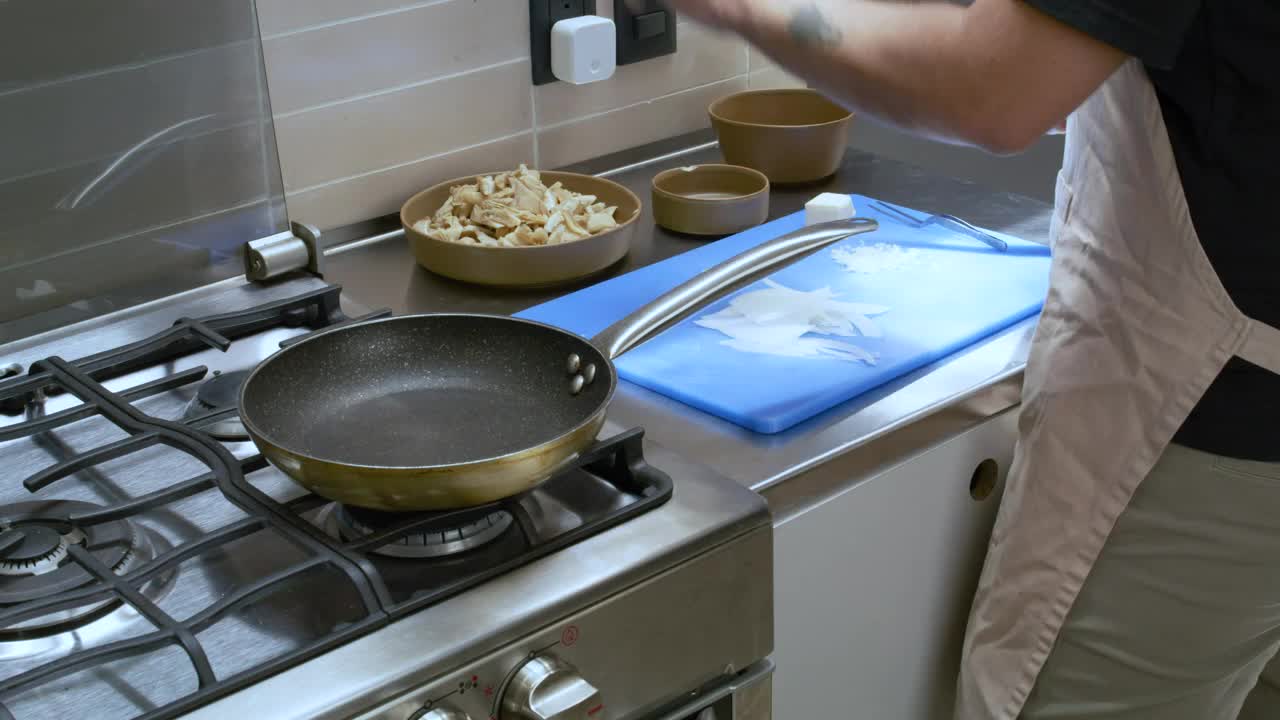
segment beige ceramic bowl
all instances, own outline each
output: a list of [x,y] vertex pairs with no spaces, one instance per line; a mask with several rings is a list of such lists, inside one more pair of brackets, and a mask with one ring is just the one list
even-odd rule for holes
[[604,270],[623,258],[629,251],[641,209],[640,199],[624,186],[604,178],[565,172],[541,171],[543,182],[549,186],[558,181],[571,191],[596,196],[600,201],[617,208],[615,215],[619,227],[582,240],[554,245],[509,248],[467,245],[433,239],[414,229],[413,224],[433,215],[449,197],[451,187],[474,182],[476,176],[468,176],[441,183],[415,195],[404,204],[401,211],[402,225],[418,263],[429,271],[460,281],[503,287],[535,287],[552,286],[583,278]]
[[652,182],[652,207],[656,223],[673,231],[697,235],[728,235],[759,225],[768,219],[770,183],[767,177],[759,171],[731,165],[710,164],[666,170],[656,175]]
[[834,174],[841,164],[847,144],[848,128],[854,115],[810,88],[744,91],[720,99],[711,104],[709,112],[726,162],[760,170],[775,184],[802,183],[820,180]]

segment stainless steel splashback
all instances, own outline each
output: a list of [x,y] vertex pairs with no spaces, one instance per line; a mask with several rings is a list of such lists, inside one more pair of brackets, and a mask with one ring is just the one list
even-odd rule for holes
[[242,243],[288,229],[254,0],[6,0],[0,3],[0,342],[230,276],[242,269],[238,253]]

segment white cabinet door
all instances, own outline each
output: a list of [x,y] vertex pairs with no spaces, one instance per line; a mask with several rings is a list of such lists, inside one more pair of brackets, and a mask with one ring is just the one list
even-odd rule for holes
[[[774,716],[783,720],[937,720],[950,718],[962,636],[1015,441],[1016,408],[783,522],[775,529],[776,631]],[[975,501],[969,492],[972,477],[983,460],[995,460],[1000,483],[985,501]]]

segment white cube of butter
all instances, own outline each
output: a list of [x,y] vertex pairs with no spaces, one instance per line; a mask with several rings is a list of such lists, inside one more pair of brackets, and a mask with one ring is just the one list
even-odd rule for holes
[[805,226],[821,223],[847,219],[854,217],[856,213],[851,197],[847,195],[834,193],[823,193],[806,202],[805,209]]

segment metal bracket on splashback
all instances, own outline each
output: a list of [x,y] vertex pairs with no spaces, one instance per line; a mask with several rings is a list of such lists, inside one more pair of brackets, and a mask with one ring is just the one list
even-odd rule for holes
[[291,222],[292,231],[275,235],[246,243],[244,255],[246,279],[258,282],[269,280],[293,271],[304,270],[323,278],[323,251],[320,245],[321,231],[308,223]]

